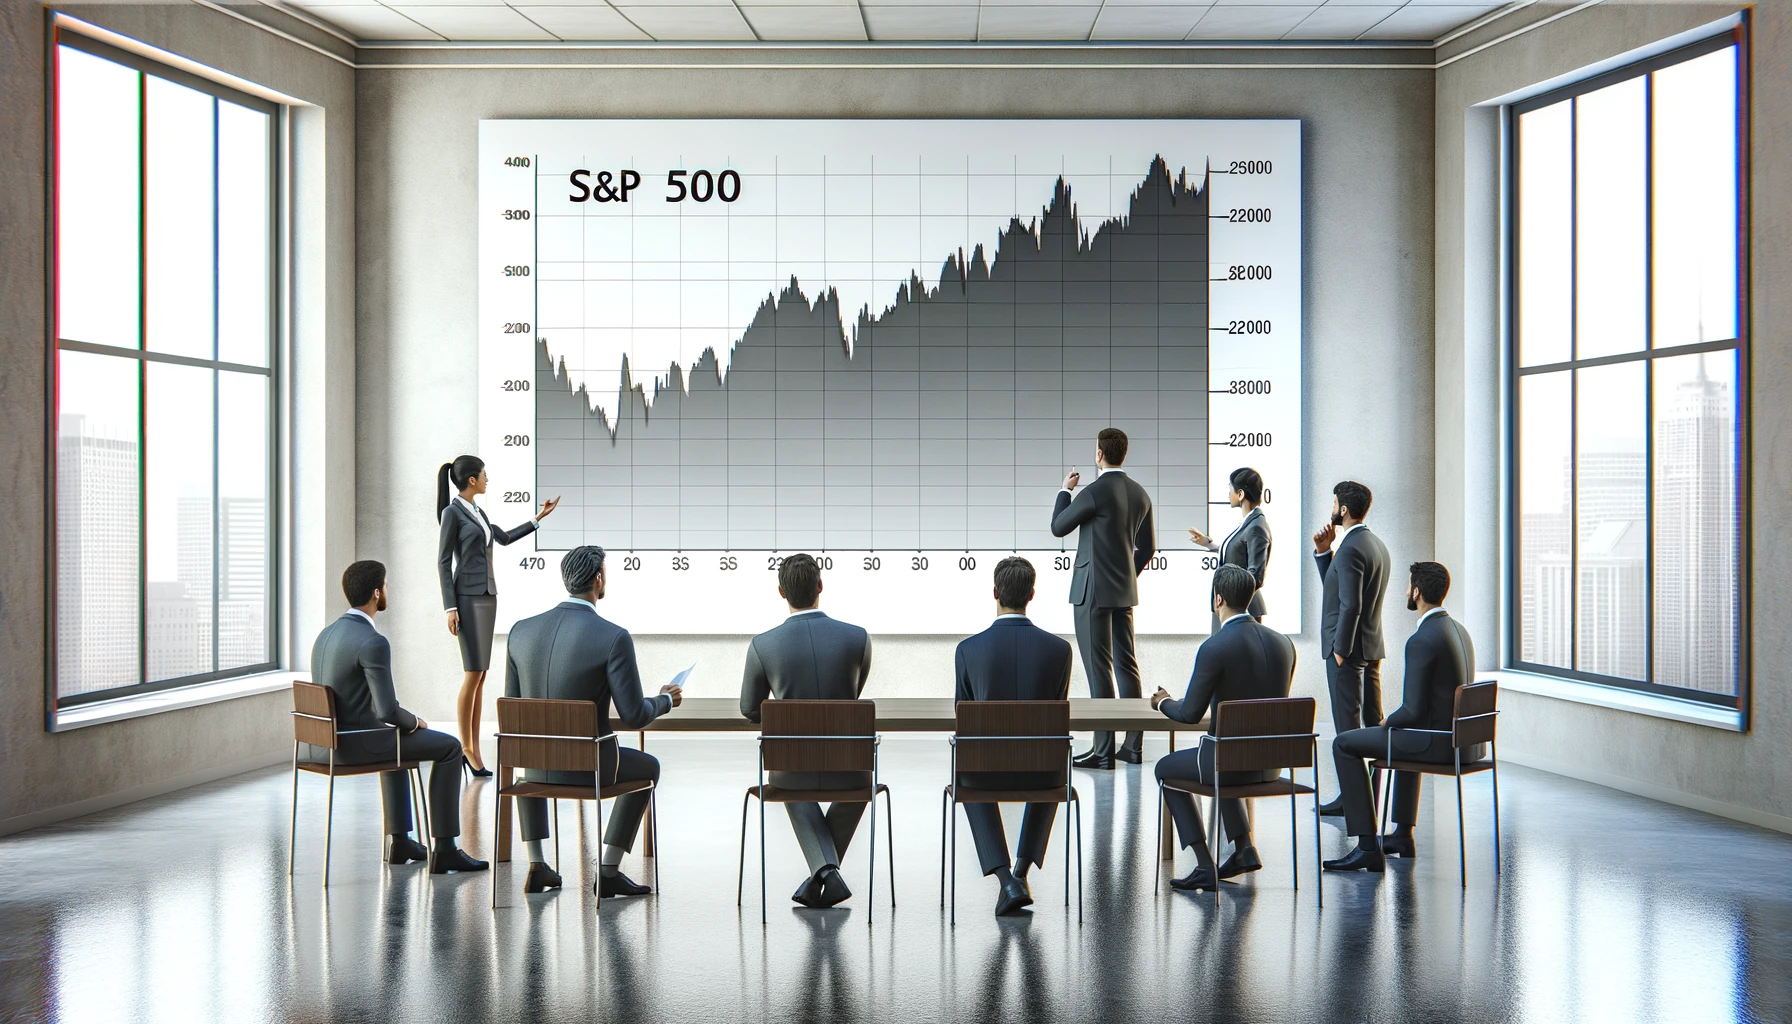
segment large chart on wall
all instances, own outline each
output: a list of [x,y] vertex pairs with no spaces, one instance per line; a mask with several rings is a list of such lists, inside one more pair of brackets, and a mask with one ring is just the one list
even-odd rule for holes
[[[609,614],[638,633],[752,633],[779,621],[774,569],[782,556],[803,550],[824,560],[825,607],[878,633],[971,633],[992,613],[990,570],[1012,552],[1028,556],[1040,573],[1035,620],[1069,633],[1068,588],[1076,540],[1050,534],[1051,503],[1070,467],[1093,480],[1096,431],[1116,425],[1132,438],[1125,469],[1154,496],[1161,553],[1143,575],[1137,629],[1147,633],[1205,633],[1213,557],[1188,543],[1187,526],[1223,536],[1237,520],[1225,501],[1230,470],[1254,465],[1269,484],[1265,511],[1287,546],[1300,534],[1301,154],[1299,121],[483,120],[479,130],[479,444],[494,482],[487,507],[504,526],[555,494],[563,503],[534,538],[501,551],[502,628],[559,598],[558,552],[589,542],[609,551]],[[1298,632],[1300,567],[1290,547],[1270,564],[1270,624]]]

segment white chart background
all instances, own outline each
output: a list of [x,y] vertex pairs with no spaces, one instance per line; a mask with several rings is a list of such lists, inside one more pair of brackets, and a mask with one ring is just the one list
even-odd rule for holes
[[[945,254],[995,251],[997,236],[1013,217],[1033,223],[1063,178],[1086,229],[1126,212],[1129,196],[1154,157],[1197,182],[1210,167],[1210,211],[1209,338],[1209,491],[1223,502],[1229,470],[1247,464],[1261,470],[1273,493],[1264,510],[1284,545],[1266,582],[1270,625],[1290,633],[1300,630],[1299,516],[1301,419],[1301,148],[1299,121],[1110,120],[1090,121],[488,120],[480,122],[479,449],[493,480],[487,510],[505,527],[526,517],[522,503],[503,504],[503,491],[535,491],[533,451],[503,442],[534,427],[533,394],[503,390],[505,381],[534,379],[534,334],[506,334],[505,324],[581,322],[583,331],[551,335],[548,350],[602,404],[616,393],[623,354],[638,368],[693,365],[705,349],[728,353],[769,293],[796,277],[810,296],[832,286],[849,326],[860,306],[879,313],[913,276],[936,286]],[[638,634],[752,633],[780,620],[772,551],[632,552],[610,549],[608,614]],[[990,569],[1010,551],[831,551],[823,606],[878,633],[961,634],[974,631],[991,615]],[[1140,633],[1205,633],[1212,558],[1187,543],[1188,525],[1221,537],[1236,523],[1236,511],[1214,504],[1207,522],[1157,522],[1162,561],[1141,576]],[[534,261],[537,249],[556,250],[551,218],[518,219],[505,211],[567,210],[571,168],[641,172],[629,204],[583,204],[607,215],[582,224],[584,263],[573,272]],[[534,552],[533,538],[499,551],[500,629],[561,599],[557,551]],[[1068,551],[1022,551],[1040,572],[1034,619],[1053,631],[1070,633]],[[737,202],[666,203],[668,169],[737,169],[744,183]],[[1231,380],[1270,380],[1270,395],[1235,396],[1225,392]],[[1271,280],[1225,281],[1232,265],[1274,267]],[[1269,337],[1224,333],[1232,320],[1270,320]],[[1270,223],[1233,223],[1226,215],[1233,208],[1272,209]],[[1272,434],[1269,446],[1230,448],[1223,444],[1232,433]],[[1271,173],[1229,174],[1233,161],[1269,161]],[[1088,480],[1095,471],[1091,454],[1076,463]],[[878,170],[907,170],[885,182]]]

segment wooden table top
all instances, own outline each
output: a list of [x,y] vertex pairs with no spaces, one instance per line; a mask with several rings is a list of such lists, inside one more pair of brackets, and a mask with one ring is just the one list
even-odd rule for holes
[[[1176,722],[1151,709],[1147,698],[1070,698],[1071,730],[1076,731],[1192,731],[1205,729],[1205,722],[1192,725]],[[648,725],[650,731],[759,732],[759,725],[743,718],[736,698],[686,697],[680,706]],[[906,697],[876,699],[877,727],[880,732],[952,732],[955,720],[955,701],[950,698],[923,698]]]

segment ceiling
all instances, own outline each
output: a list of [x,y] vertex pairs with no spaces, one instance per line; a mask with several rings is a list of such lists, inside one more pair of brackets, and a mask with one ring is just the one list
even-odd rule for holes
[[1448,0],[1220,0],[1166,3],[1153,0],[606,0],[285,0],[286,5],[327,22],[359,41],[427,41],[826,42],[1022,42],[1321,41],[1428,42],[1507,4]]

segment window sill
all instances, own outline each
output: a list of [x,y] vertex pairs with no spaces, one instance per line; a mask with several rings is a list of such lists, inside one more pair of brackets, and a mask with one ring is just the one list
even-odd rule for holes
[[1710,705],[1695,701],[1513,670],[1477,673],[1477,680],[1495,679],[1505,689],[1729,731],[1742,732],[1747,728],[1745,715],[1741,710]]
[[294,680],[309,681],[309,673],[281,670],[96,702],[53,712],[49,732],[56,733],[288,689]]

